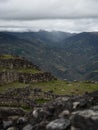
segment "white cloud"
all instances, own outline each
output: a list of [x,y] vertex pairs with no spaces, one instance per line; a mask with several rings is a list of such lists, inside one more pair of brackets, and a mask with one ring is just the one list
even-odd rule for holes
[[67,20],[62,19],[64,20],[58,19],[60,20],[55,19],[57,20],[40,20],[20,21],[15,20],[13,21],[14,20],[9,21],[5,20],[0,20],[0,30],[5,31],[5,30],[12,31],[37,31],[41,29],[50,31],[55,30],[70,32],[75,32],[90,31],[97,31],[98,29],[98,19],[73,19],[75,20],[71,19],[65,19]]
[[94,18],[98,17],[98,1],[96,0],[20,0],[7,0],[1,4],[0,5],[0,18],[3,19],[19,19],[23,20],[40,19],[56,19],[54,18],[60,19],[64,18],[68,19],[77,18]]
[[41,29],[52,30],[71,31],[71,32],[90,31],[94,31],[98,30],[98,24],[97,26],[98,20],[98,0],[0,0],[0,30],[18,30],[16,31],[22,30],[20,31],[29,30],[37,30]]

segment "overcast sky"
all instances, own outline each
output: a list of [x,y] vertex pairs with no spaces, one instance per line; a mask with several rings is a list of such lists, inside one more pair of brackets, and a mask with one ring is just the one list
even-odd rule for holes
[[52,30],[56,30],[70,32],[92,31],[98,31],[98,0],[0,0],[0,30],[25,31],[37,31],[41,29],[43,30],[47,30],[51,31]]

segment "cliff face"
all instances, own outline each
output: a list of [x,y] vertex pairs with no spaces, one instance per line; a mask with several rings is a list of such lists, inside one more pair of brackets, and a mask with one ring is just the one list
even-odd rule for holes
[[9,83],[16,81],[20,82],[29,83],[37,82],[46,81],[54,80],[55,78],[55,77],[51,75],[53,74],[46,72],[42,72],[38,66],[33,64],[33,63],[23,58],[17,57],[7,58],[5,57],[1,58],[0,56],[0,85],[6,84]]

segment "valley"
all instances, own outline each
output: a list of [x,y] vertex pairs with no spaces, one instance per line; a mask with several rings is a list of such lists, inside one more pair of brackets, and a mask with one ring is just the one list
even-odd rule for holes
[[96,32],[85,32],[78,34],[73,33],[57,32],[56,31],[52,32],[42,31],[38,31],[40,32],[26,32],[22,33],[14,32],[0,32],[0,53],[2,54],[6,54],[19,55],[23,57],[25,57],[34,63],[40,66],[43,71],[51,72],[52,74],[61,79],[66,79],[70,81],[78,80],[79,81],[92,80],[97,81],[98,73],[97,74],[98,67],[97,62],[98,64],[98,33]]

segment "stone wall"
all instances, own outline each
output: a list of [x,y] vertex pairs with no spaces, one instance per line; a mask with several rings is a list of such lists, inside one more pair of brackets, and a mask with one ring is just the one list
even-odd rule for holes
[[[0,85],[7,84],[12,82],[17,81],[25,83],[39,82],[44,81],[48,81],[53,80],[56,78],[50,74],[52,73],[45,72],[41,72],[39,67],[38,66],[33,64],[33,63],[29,61],[24,58],[18,57],[12,57],[14,58],[6,59],[0,59],[0,65],[1,69],[0,76]],[[17,69],[22,69],[20,68],[28,69],[30,68],[35,69],[39,71],[39,73],[32,74],[30,73],[21,73],[14,70]],[[5,69],[5,70],[3,69],[4,67]]]
[[1,72],[0,73],[0,85],[6,84],[16,81],[18,81],[19,77],[19,75],[14,71],[3,71]]
[[7,84],[12,82],[17,81],[24,83],[30,83],[37,82],[46,81],[50,81],[56,79],[55,77],[50,74],[52,73],[43,72],[45,73],[38,73],[34,74],[26,73],[18,73],[14,71],[2,71],[4,72],[0,72],[0,85]]
[[[28,111],[25,110],[25,112],[22,108],[16,107],[18,108],[8,107],[0,107],[0,130],[98,130],[98,102],[95,102],[93,96],[85,95],[79,96],[75,95],[77,96],[67,96],[59,97],[47,103],[38,105],[37,103],[30,107],[32,108]],[[1,99],[1,102],[5,102],[6,100],[2,99],[4,100]],[[10,104],[12,100],[9,100]],[[28,101],[26,97],[25,99],[27,101]],[[98,90],[96,93],[97,93],[98,96]],[[23,90],[19,91],[20,92]]]
[[38,70],[40,70],[40,69],[37,65],[31,64],[33,63],[22,58],[17,58],[15,59],[0,59],[0,66],[4,68],[16,69],[19,68],[34,68]]
[[46,81],[50,81],[56,79],[55,77],[50,74],[52,73],[45,72],[43,73],[30,74],[28,73],[19,73],[19,82],[29,83],[36,82]]

